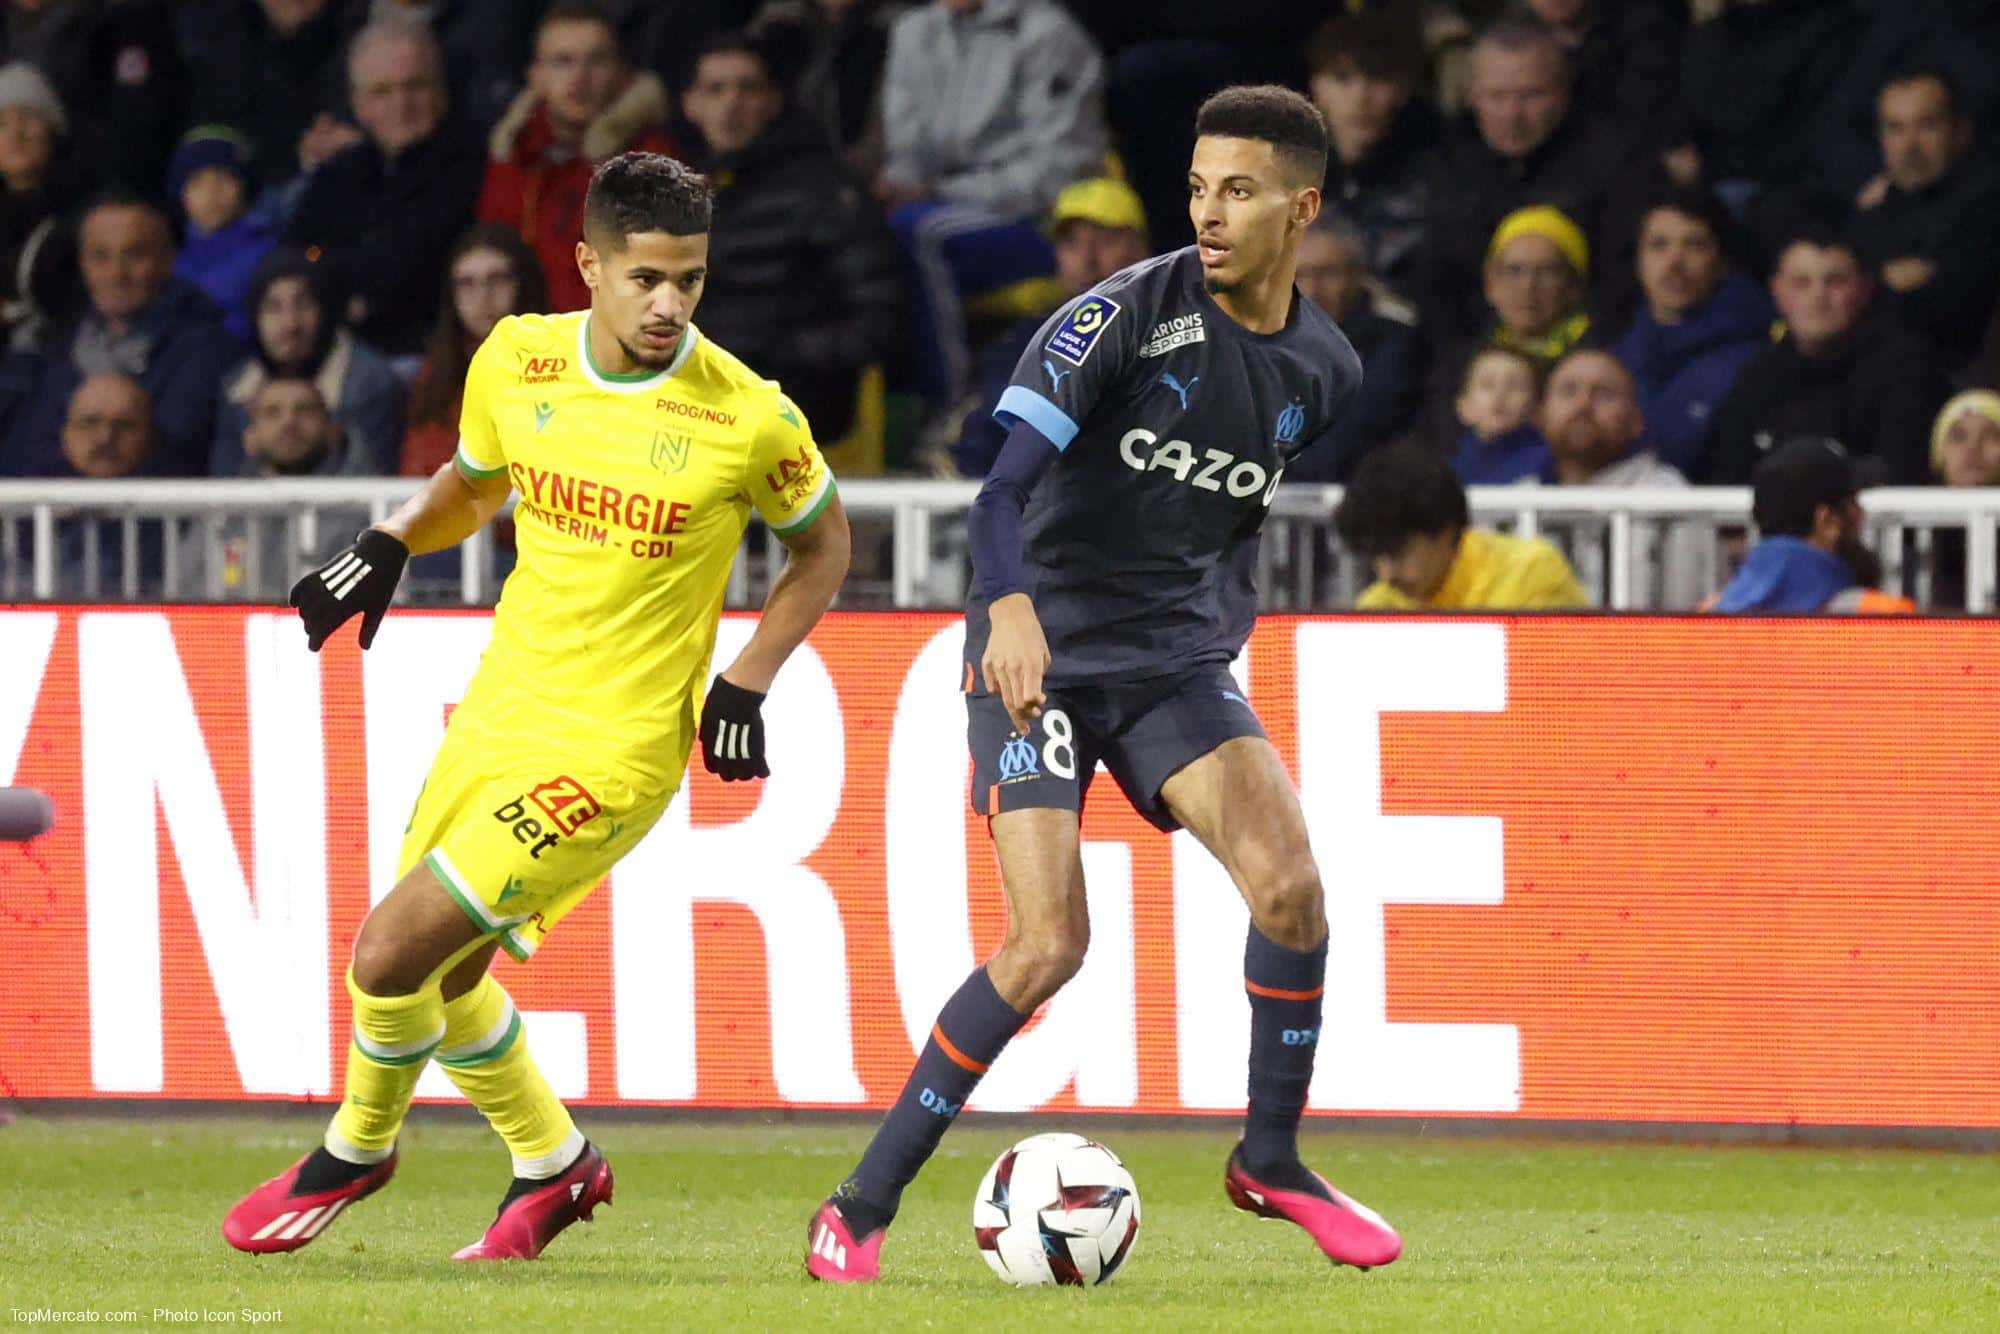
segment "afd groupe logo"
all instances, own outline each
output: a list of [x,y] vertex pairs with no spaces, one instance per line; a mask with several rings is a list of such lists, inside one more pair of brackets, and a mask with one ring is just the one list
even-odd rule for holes
[[1261,504],[1270,506],[1283,467],[1273,473],[1253,460],[1241,459],[1227,451],[1207,447],[1197,456],[1196,447],[1179,439],[1160,441],[1156,433],[1144,428],[1133,428],[1120,439],[1119,458],[1130,468],[1141,473],[1163,471],[1171,473],[1177,482],[1206,492],[1225,492],[1238,500],[1262,492]]
[[999,773],[1001,782],[1006,783],[1039,777],[1040,772],[1037,751],[1033,743],[1024,736],[1015,736],[1002,746],[999,756]]
[[523,384],[545,384],[558,382],[570,366],[567,358],[555,356],[529,356],[522,361],[519,381]]

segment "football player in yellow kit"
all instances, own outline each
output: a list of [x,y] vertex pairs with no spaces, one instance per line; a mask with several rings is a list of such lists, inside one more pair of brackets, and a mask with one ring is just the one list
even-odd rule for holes
[[[343,1098],[320,1146],[242,1200],[222,1224],[231,1245],[258,1253],[307,1245],[348,1205],[385,1185],[396,1169],[396,1138],[420,1071],[434,1057],[510,1148],[514,1178],[491,1228],[456,1259],[533,1258],[566,1226],[612,1196],[612,1173],[532,1062],[513,1003],[486,970],[497,948],[522,960],[659,818],[680,784],[699,720],[705,764],[728,781],[766,776],[760,706],[776,672],[826,610],[847,569],[850,533],[831,478],[800,412],[777,387],[701,336],[692,319],[706,275],[711,199],[706,180],[665,156],[629,152],[600,166],[589,186],[576,262],[593,296],[588,311],[503,319],[477,352],[467,376],[458,452],[416,498],[292,590],[315,652],[346,619],[361,614],[360,647],[370,646],[409,556],[452,547],[493,517],[513,490],[519,557],[495,612],[492,640],[457,710],[411,817],[395,885],[363,922],[346,979],[354,1011]],[[748,645],[703,693],[730,568],[753,508],[791,551]]]

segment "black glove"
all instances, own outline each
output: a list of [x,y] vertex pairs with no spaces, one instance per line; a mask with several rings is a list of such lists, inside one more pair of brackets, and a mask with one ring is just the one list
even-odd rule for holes
[[764,727],[760,710],[766,695],[737,686],[718,675],[711,684],[703,712],[700,731],[705,767],[728,782],[768,777],[770,771],[766,761]]
[[372,528],[360,533],[354,543],[322,567],[300,579],[292,588],[288,603],[298,610],[307,632],[309,648],[316,653],[339,626],[359,612],[364,618],[358,635],[361,649],[370,648],[410,556],[406,545],[388,533]]

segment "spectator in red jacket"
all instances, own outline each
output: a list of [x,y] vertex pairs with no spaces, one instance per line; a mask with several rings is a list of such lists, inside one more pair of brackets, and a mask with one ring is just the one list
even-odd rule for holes
[[600,7],[582,0],[556,0],[538,27],[527,87],[495,126],[489,144],[490,158],[477,209],[478,221],[511,224],[535,248],[548,280],[553,311],[585,308],[590,298],[575,262],[584,198],[594,166],[626,150],[672,153],[675,145],[661,130],[667,114],[666,90],[656,75],[631,70],[618,49],[615,28]]

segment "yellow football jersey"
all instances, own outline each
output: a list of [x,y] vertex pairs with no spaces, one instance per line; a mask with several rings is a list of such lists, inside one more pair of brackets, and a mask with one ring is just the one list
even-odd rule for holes
[[1463,532],[1456,557],[1439,589],[1426,601],[1419,603],[1388,583],[1376,581],[1357,597],[1356,607],[1363,610],[1547,610],[1587,607],[1587,596],[1561,552],[1543,539],[1525,539],[1470,527]]
[[514,513],[519,561],[502,589],[490,645],[460,708],[505,728],[558,728],[570,740],[677,780],[705,686],[727,579],[753,506],[780,535],[802,531],[821,514],[835,488],[802,414],[780,390],[689,326],[670,365],[658,372],[610,375],[593,366],[586,335],[589,312],[509,317],[498,323],[472,360],[465,388],[456,466],[474,478],[506,474],[519,497]]

